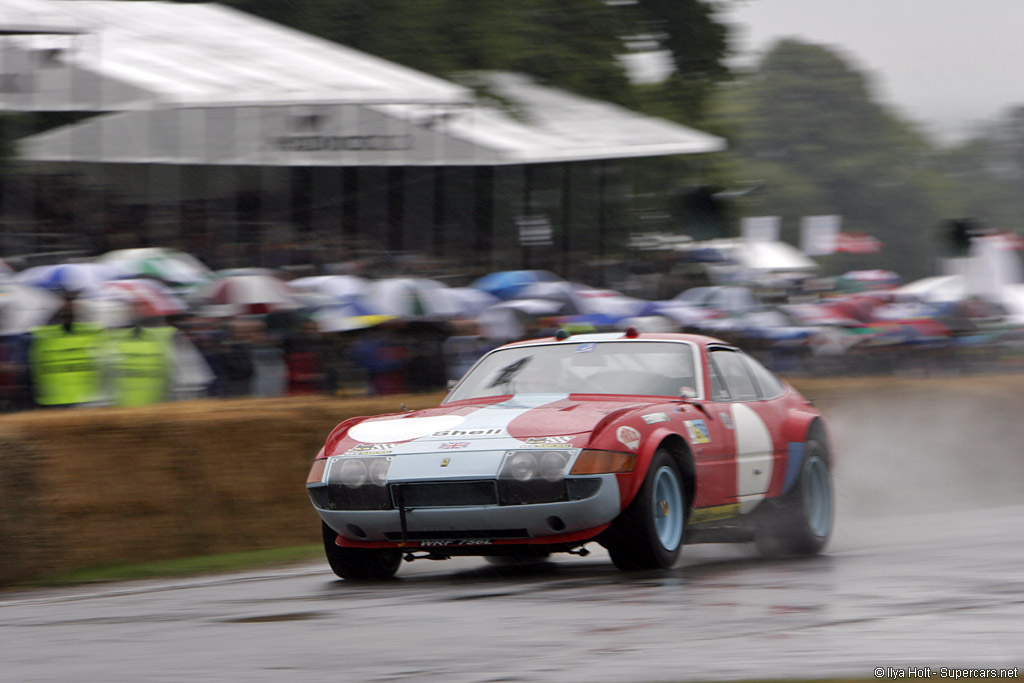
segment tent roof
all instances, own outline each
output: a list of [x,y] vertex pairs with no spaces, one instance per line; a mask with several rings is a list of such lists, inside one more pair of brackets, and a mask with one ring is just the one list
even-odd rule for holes
[[82,32],[82,27],[65,14],[49,0],[3,0],[0,10],[0,35],[75,34]]
[[[250,102],[464,102],[472,98],[467,88],[221,5],[150,1],[126,2],[115,0],[5,0],[0,15],[0,34],[28,26],[73,28],[82,34],[57,45],[53,36],[6,36],[4,46],[13,46],[22,55],[7,58],[11,66],[31,78],[32,90],[0,94],[0,109],[105,111],[158,104],[195,105],[221,105]],[[60,47],[60,59],[54,59],[53,48]],[[44,52],[48,61],[33,59]]]
[[23,139],[20,157],[31,161],[284,166],[375,166],[508,165],[704,153],[724,150],[725,140],[689,128],[552,88],[541,87],[525,77],[513,74],[488,74],[504,98],[517,104],[518,117],[486,102],[473,106],[406,104],[368,105],[281,105],[169,108],[151,111],[129,111],[102,116]]
[[[24,160],[68,162],[310,166],[504,165],[704,153],[724,150],[725,140],[670,122],[538,84],[526,76],[508,73],[481,73],[474,76],[494,98],[475,98],[471,89],[215,4],[106,0],[1,0],[23,10],[17,15],[49,18],[39,24],[77,27],[80,36],[0,35],[3,73],[15,73],[14,87],[0,92],[0,110],[95,111],[102,115],[25,139],[20,150]],[[0,11],[0,34],[5,20],[15,15]]]

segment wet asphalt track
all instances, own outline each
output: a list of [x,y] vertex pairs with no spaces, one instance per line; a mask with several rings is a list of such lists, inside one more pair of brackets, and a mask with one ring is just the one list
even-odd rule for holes
[[906,672],[909,667],[1024,667],[1024,421],[1005,415],[968,415],[946,395],[938,398],[943,415],[906,405],[889,409],[874,402],[837,409],[833,427],[843,458],[837,469],[837,531],[824,556],[797,560],[762,560],[750,546],[688,546],[675,569],[649,574],[619,574],[599,548],[587,559],[563,555],[533,568],[495,568],[476,558],[404,564],[394,582],[376,586],[336,581],[323,561],[291,568],[193,579],[133,582],[64,589],[0,593],[0,681],[135,682],[227,681],[459,682],[645,682],[748,678],[871,676],[876,668]]
[[762,560],[745,546],[688,546],[683,562],[672,570],[644,575],[617,573],[601,552],[584,559],[568,557],[533,568],[496,569],[476,559],[405,564],[397,581],[384,585],[358,585],[337,581],[321,563],[279,570],[184,580],[128,583],[0,595],[0,681],[37,681],[650,681],[870,675],[876,667],[1024,666],[1024,505],[861,523],[836,537],[836,550],[811,560]]

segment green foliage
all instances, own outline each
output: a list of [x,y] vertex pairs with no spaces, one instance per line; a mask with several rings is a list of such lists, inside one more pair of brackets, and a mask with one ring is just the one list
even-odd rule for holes
[[872,234],[887,245],[881,255],[866,257],[835,256],[829,265],[838,268],[865,266],[890,268],[909,278],[931,274],[937,247],[933,227],[954,208],[949,183],[939,171],[932,145],[916,128],[873,99],[870,82],[827,48],[786,39],[773,46],[757,69],[723,90],[715,112],[722,128],[728,130],[736,166],[764,181],[765,190],[752,198],[746,214],[776,214],[783,217],[783,238],[796,242],[800,216],[823,213],[843,215],[843,230]]
[[[714,4],[703,0],[640,0],[632,5],[613,5],[600,0],[518,0],[512,3],[481,2],[477,0],[308,0],[225,0],[226,5],[447,79],[471,70],[499,70],[524,72],[546,83],[594,97],[632,106],[640,102],[664,109],[671,119],[696,122],[715,81],[728,75],[723,62],[727,48],[727,27],[714,21]],[[650,89],[641,96],[630,83],[618,56],[626,50],[624,40],[643,34],[650,49],[669,49],[678,72],[652,96]]]
[[1024,178],[1024,106],[1012,109],[970,138],[942,154],[941,161],[945,172],[957,186],[960,200],[957,215],[973,217],[993,228],[1000,229],[1019,230],[1024,224],[1024,195],[1019,191]]

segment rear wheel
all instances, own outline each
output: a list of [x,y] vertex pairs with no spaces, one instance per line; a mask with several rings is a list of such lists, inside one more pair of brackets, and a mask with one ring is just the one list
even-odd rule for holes
[[775,501],[775,509],[771,511],[759,528],[756,538],[757,546],[763,554],[771,556],[800,555],[813,555],[821,551],[830,537],[833,523],[833,497],[831,477],[824,447],[816,441],[810,440],[805,443],[804,459],[798,480],[791,491]]
[[675,563],[682,547],[685,528],[685,497],[683,481],[677,463],[667,450],[659,449],[654,456],[644,482],[635,499],[604,534],[600,540],[607,549],[615,566],[623,570],[639,570],[669,568]]
[[325,553],[330,566],[336,575],[346,580],[384,580],[394,576],[400,565],[402,557],[400,550],[349,548],[339,546],[334,542],[338,534],[325,523],[322,523],[322,531]]

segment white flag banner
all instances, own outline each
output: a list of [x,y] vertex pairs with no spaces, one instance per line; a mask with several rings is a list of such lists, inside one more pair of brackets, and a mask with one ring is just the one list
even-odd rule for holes
[[741,224],[741,234],[744,241],[749,243],[754,242],[774,242],[779,241],[780,229],[781,220],[779,216],[753,216],[743,218]]
[[815,216],[803,216],[801,224],[801,251],[810,256],[828,255],[835,252],[841,223],[841,215],[817,215]]

